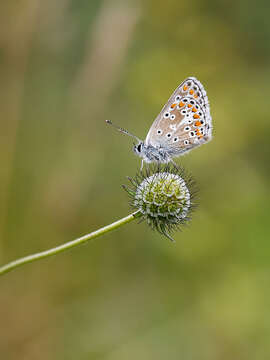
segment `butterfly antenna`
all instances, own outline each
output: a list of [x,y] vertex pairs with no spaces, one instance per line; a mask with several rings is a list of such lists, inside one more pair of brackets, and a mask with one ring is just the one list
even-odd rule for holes
[[120,132],[134,138],[139,142],[141,142],[141,140],[137,137],[126,130],[113,124],[110,120],[106,120],[106,123],[113,126],[116,129]]

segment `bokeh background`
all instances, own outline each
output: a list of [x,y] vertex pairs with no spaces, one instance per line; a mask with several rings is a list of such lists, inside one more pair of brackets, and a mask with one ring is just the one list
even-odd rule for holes
[[153,232],[144,224],[131,223],[88,244],[52,258],[28,265],[0,278],[0,359],[44,359],[120,360],[124,359],[249,360],[270,358],[270,237],[269,156],[270,30],[268,1],[237,0],[233,1],[196,0],[192,1],[62,0],[20,0],[0,2],[0,157],[1,161],[0,176],[1,195],[0,208],[0,263],[57,245],[89,232],[129,214],[128,198],[120,186],[139,169],[140,161],[132,152],[132,140],[116,132],[103,122],[108,118],[144,139],[150,125],[172,92],[185,77],[194,75],[205,85],[210,101],[214,127],[214,140],[178,160],[193,175],[200,187],[200,205],[189,226],[175,235],[176,244]]

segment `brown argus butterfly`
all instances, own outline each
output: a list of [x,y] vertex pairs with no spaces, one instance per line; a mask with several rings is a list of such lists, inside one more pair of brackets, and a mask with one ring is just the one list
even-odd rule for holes
[[[153,123],[144,142],[124,129],[115,126],[119,131],[136,139],[139,143],[134,146],[134,152],[142,158],[142,166],[144,161],[148,163],[155,162],[167,163],[171,161],[173,162],[172,158],[182,155],[195,148],[211,140],[212,134],[212,120],[210,114],[210,109],[207,96],[203,86],[195,77],[190,77],[180,84],[171,96]],[[109,124],[113,125],[111,121],[106,120]]]

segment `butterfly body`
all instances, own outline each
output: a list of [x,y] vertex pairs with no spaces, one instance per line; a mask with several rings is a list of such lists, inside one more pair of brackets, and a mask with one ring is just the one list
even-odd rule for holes
[[134,146],[134,150],[135,154],[141,157],[146,163],[156,162],[169,163],[175,157],[180,156],[201,145],[211,140],[212,136],[212,118],[211,120],[209,101],[203,86],[195,77],[189,77],[180,84],[171,96],[153,123],[144,141],[139,140],[136,136],[132,135],[122,128],[117,129],[128,135],[132,136],[138,140],[138,144]]
[[162,147],[161,145],[155,146],[148,144],[148,145],[143,142],[139,142],[138,144],[134,146],[134,150],[135,154],[142,158],[142,160],[146,162],[146,163],[157,162],[166,163],[170,162],[172,158],[174,155],[171,149],[170,148]]

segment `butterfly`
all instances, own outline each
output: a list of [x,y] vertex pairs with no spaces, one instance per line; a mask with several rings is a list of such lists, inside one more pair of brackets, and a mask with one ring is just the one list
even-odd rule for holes
[[164,163],[173,162],[173,158],[184,154],[201,145],[210,141],[212,137],[212,119],[210,113],[210,108],[208,98],[205,90],[202,84],[194,77],[188,77],[179,85],[154,121],[146,137],[144,142],[126,130],[112,124],[111,120],[106,120],[107,123],[114,126],[119,131],[136,139],[138,143],[133,149],[136,155],[142,158],[142,169],[144,160],[147,164],[153,162]]

